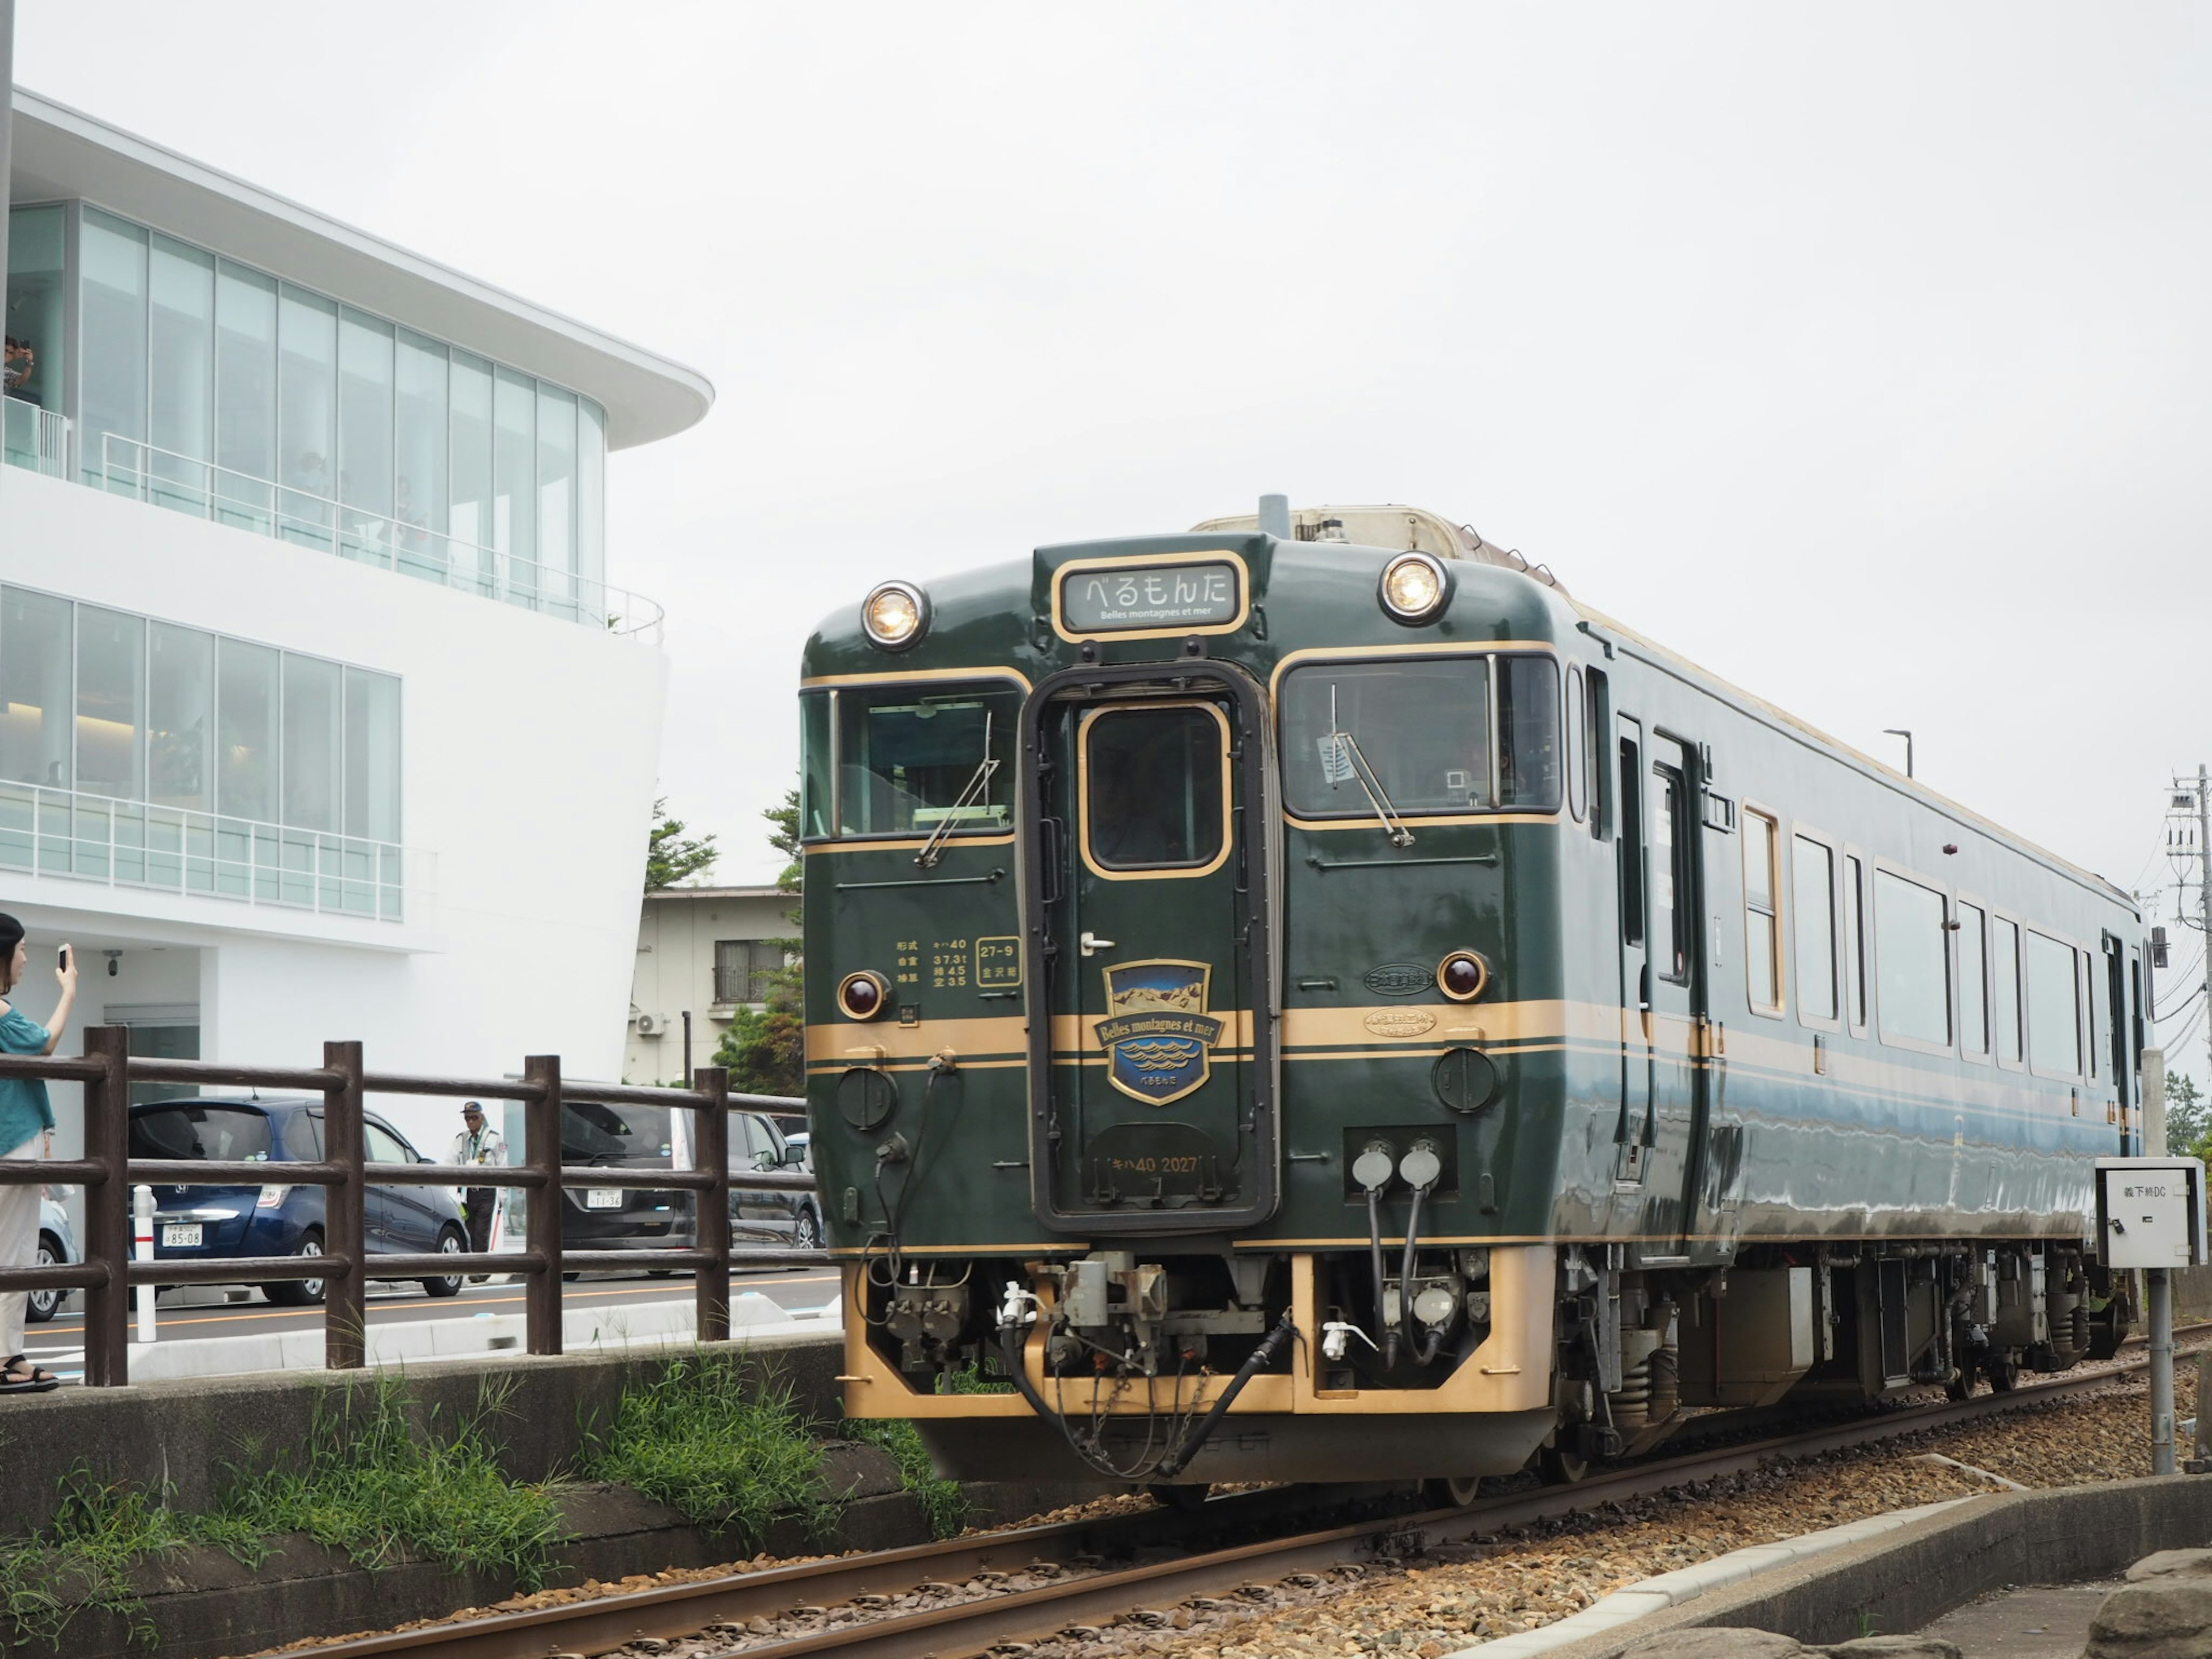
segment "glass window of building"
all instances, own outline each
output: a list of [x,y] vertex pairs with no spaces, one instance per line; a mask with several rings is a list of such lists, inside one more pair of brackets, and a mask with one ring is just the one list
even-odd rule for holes
[[130,799],[143,799],[145,629],[141,617],[81,604],[77,607],[76,714],[76,787],[81,793]]
[[400,836],[400,682],[392,676],[349,667],[343,669],[344,834],[392,843]]
[[394,506],[400,566],[412,574],[442,578],[448,567],[445,542],[448,506],[448,362],[444,346],[403,329],[397,335]]
[[276,649],[225,637],[219,641],[217,693],[217,811],[226,816],[270,823],[277,819],[277,685],[279,653]]
[[9,402],[0,403],[0,462],[58,474],[64,463],[55,429],[41,430],[39,409],[61,413],[64,402],[67,302],[64,270],[65,208],[56,204],[13,210],[9,214],[7,268],[0,293],[0,315],[4,315],[4,357],[0,357],[0,387]]
[[393,417],[394,337],[392,325],[346,307],[340,312],[338,331],[337,427],[337,496],[343,506],[362,510],[343,516],[344,547],[349,556],[383,561],[389,558],[388,532],[393,497]]
[[579,398],[577,568],[584,590],[585,604],[597,610],[604,605],[605,559],[605,510],[604,482],[605,448],[604,411],[588,398]]
[[283,822],[289,826],[326,831],[340,830],[342,792],[341,708],[338,665],[286,652],[283,662],[282,744]]
[[214,808],[211,754],[215,694],[215,635],[156,620],[149,627],[148,799],[159,805],[204,811]]
[[492,545],[501,556],[501,564],[508,592],[527,596],[538,586],[535,489],[537,403],[534,383],[527,377],[501,366],[495,374]]
[[1946,901],[1942,893],[1880,869],[1875,873],[1875,933],[1879,1016],[1883,1036],[1939,1045],[1949,1044],[1951,1030]]
[[1777,822],[1771,815],[1747,809],[1741,815],[1744,899],[1746,917],[1746,971],[1749,1005],[1755,1010],[1773,1013],[1781,1010],[1780,937],[1778,913],[1778,832]]
[[67,790],[74,787],[71,708],[73,670],[71,605],[65,600],[9,587],[0,593],[0,775],[10,781]]
[[[82,377],[79,394],[81,464],[88,480],[99,481],[112,473],[112,486],[137,493],[141,460],[137,442],[146,436],[147,372],[148,233],[91,208],[83,212],[81,233]],[[108,433],[130,441],[111,447],[103,440]]]
[[155,453],[147,459],[149,499],[183,510],[204,514],[207,508],[207,461],[213,457],[215,262],[211,255],[156,234],[150,238],[149,446]]
[[1985,1057],[1990,1051],[1989,999],[1986,978],[1986,915],[1978,906],[1961,902],[1958,908],[1959,969],[1962,1053],[1971,1057]]
[[1826,845],[1798,834],[1792,838],[1792,888],[1799,1013],[1802,1019],[1832,1021],[1837,1018],[1833,882],[1833,854]]
[[218,265],[216,289],[216,459],[222,471],[216,479],[219,520],[266,534],[273,529],[273,495],[267,482],[275,478],[277,443],[276,389],[277,285],[275,279],[225,261]]
[[538,559],[544,591],[549,598],[567,599],[574,596],[575,543],[576,398],[540,382],[538,393],[538,476],[539,541]]
[[492,498],[493,455],[493,380],[490,364],[457,349],[450,358],[451,418],[451,532],[458,561],[474,558],[473,575],[487,583],[495,578],[488,551],[494,546]]
[[326,550],[330,549],[331,499],[335,493],[336,406],[337,307],[334,302],[284,283],[279,299],[278,480],[286,489],[280,499],[281,533],[287,538]]
[[2079,983],[2073,947],[2030,929],[2027,942],[2027,1036],[2031,1068],[2041,1074],[2064,1077],[2078,1076],[2081,1069]]

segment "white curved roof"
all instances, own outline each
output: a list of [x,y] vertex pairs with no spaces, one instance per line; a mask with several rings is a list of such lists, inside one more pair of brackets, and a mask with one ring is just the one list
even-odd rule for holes
[[537,305],[316,211],[18,87],[15,89],[10,198],[16,204],[81,198],[137,222],[584,393],[605,408],[610,447],[629,447],[680,432],[702,419],[713,404],[714,388],[697,371]]

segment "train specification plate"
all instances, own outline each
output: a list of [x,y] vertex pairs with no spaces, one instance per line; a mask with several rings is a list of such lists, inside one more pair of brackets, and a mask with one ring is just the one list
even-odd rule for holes
[[1120,568],[1074,568],[1062,574],[1060,587],[1061,624],[1071,635],[1080,635],[1122,631],[1234,627],[1241,622],[1244,609],[1239,565],[1224,559]]
[[609,1210],[620,1208],[622,1204],[622,1189],[589,1188],[586,1194],[586,1207],[589,1210]]

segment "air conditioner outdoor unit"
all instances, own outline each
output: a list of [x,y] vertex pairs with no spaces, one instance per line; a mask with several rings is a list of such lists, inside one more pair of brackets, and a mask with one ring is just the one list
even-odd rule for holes
[[654,1037],[661,1034],[665,1025],[665,1017],[641,1012],[636,1017],[636,1030],[641,1037]]

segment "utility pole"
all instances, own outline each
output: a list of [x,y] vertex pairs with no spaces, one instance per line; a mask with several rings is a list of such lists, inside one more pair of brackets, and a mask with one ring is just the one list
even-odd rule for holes
[[2168,854],[2179,885],[2187,886],[2189,878],[2184,873],[2185,862],[2193,864],[2197,893],[2197,916],[2192,922],[2182,914],[2180,895],[2176,896],[2176,920],[2197,927],[2205,945],[2203,965],[2209,1081],[2212,1081],[2212,771],[2201,763],[2194,779],[2175,777],[2169,817],[2193,808],[2196,820],[2194,846],[2178,845],[2170,835]]

